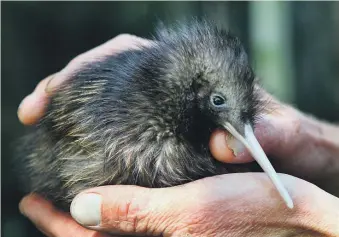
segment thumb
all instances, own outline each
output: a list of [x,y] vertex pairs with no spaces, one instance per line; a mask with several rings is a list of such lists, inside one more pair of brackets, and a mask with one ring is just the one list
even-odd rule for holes
[[[176,213],[176,210],[184,210],[190,197],[182,197],[186,200],[180,205],[176,202],[174,205],[173,200],[168,199],[177,195],[176,188],[173,188],[170,196],[166,194],[166,189],[152,189],[134,186],[118,186],[104,186],[88,190],[76,196],[71,205],[71,214],[74,219],[82,225],[90,229],[107,232],[113,234],[145,234],[153,236],[157,236],[170,231],[171,222],[180,223],[180,213]],[[172,209],[175,204],[175,210]]]
[[[167,188],[152,189],[133,186],[106,186],[90,189],[76,196],[71,206],[71,213],[74,219],[87,228],[113,234],[120,234],[158,236],[246,236],[249,227],[254,232],[271,228],[277,230],[282,228],[288,231],[295,230],[315,230],[321,232],[334,233],[338,234],[338,199],[328,194],[317,187],[305,181],[286,175],[279,175],[293,197],[296,207],[292,210],[287,208],[276,191],[270,180],[263,173],[248,173],[246,174],[230,174],[211,177],[195,181],[184,185]],[[250,236],[267,236],[263,234]],[[327,236],[338,236],[333,234]]]
[[[220,220],[224,212],[228,212],[227,218],[232,219],[236,222],[239,216],[239,210],[256,208],[264,206],[266,210],[272,210],[276,206],[286,209],[278,194],[272,195],[273,186],[264,174],[228,174],[224,175],[206,178],[182,185],[166,188],[152,189],[134,186],[123,186],[119,185],[98,187],[87,190],[76,196],[71,205],[71,215],[76,221],[87,228],[113,234],[128,234],[132,235],[139,234],[144,234],[152,236],[186,236],[183,234],[202,231],[209,228],[210,223],[214,223],[216,218]],[[267,197],[271,198],[267,202]]]

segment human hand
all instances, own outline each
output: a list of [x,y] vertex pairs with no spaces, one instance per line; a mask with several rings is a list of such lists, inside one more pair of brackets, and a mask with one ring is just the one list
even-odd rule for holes
[[281,180],[293,198],[295,206],[292,210],[287,208],[264,173],[249,173],[245,174],[229,174],[207,178],[183,185],[169,188],[153,189],[131,186],[103,186],[84,191],[75,198],[71,207],[71,215],[86,228],[79,225],[67,214],[57,210],[49,203],[37,195],[31,195],[24,198],[20,204],[20,211],[34,222],[38,228],[49,237],[62,237],[66,236],[79,237],[95,236],[100,237],[107,233],[119,235],[164,236],[182,237],[213,236],[233,237],[242,236],[260,237],[271,236],[339,236],[339,200],[310,183],[287,175],[280,175]]
[[[283,169],[279,170],[285,172],[310,180],[326,176],[337,175],[339,172],[339,128],[310,118],[291,107],[278,101],[263,90],[258,88],[259,96],[266,105],[266,109],[261,118],[256,125],[255,133],[266,154],[274,156],[273,162]],[[84,63],[95,61],[103,57],[129,49],[137,48],[141,46],[152,46],[152,41],[144,39],[131,35],[123,34],[91,50],[76,57],[61,71],[50,76],[40,82],[33,93],[26,97],[19,106],[18,112],[18,116],[21,122],[26,125],[30,125],[36,123],[43,115],[50,96],[57,87],[70,77],[75,71],[79,70]],[[254,160],[246,150],[235,158],[225,141],[226,131],[217,131],[212,134],[210,145],[211,151],[215,158],[223,162],[234,163],[241,163]]]
[[[273,162],[277,166],[282,168],[280,171],[286,172],[310,180],[330,176],[337,175],[339,171],[339,128],[310,118],[292,107],[278,101],[263,90],[258,88],[261,98],[266,105],[266,111],[258,122],[255,130],[256,136],[266,153],[274,157]],[[152,46],[152,41],[144,39],[131,35],[123,34],[91,50],[76,57],[61,71],[50,76],[40,82],[33,93],[26,97],[19,106],[18,112],[18,116],[21,122],[26,125],[35,124],[43,115],[50,96],[57,87],[70,77],[74,72],[81,68],[82,64],[98,60],[103,57],[129,49],[137,48],[141,46]],[[234,163],[241,163],[254,160],[246,150],[235,158],[225,141],[225,131],[215,131],[211,137],[210,148],[215,158],[223,162]]]
[[[294,175],[301,178],[311,181],[323,180],[332,180],[339,175],[339,127],[316,119],[299,111],[291,106],[283,103],[274,98],[262,89],[257,88],[260,97],[266,106],[264,110],[256,124],[255,134],[265,153],[270,157],[274,167],[278,167],[278,171]],[[212,135],[210,148],[215,158],[221,161],[231,163],[240,163],[253,161],[252,157],[246,149],[236,157],[227,149],[227,145],[225,141],[226,131],[217,131]],[[335,182],[330,182],[334,185]]]
[[[137,47],[141,44],[146,45],[151,45],[150,41],[145,40],[131,36],[124,35],[114,39],[99,47],[84,54],[79,56],[74,60],[64,69],[60,72],[44,80],[39,84],[34,93],[27,97],[23,102],[18,112],[18,115],[21,121],[25,124],[35,124],[43,114],[50,94],[64,81],[68,79],[71,74],[76,70],[80,68],[83,62],[88,62],[92,60],[96,60],[102,56],[118,52],[133,47]],[[300,127],[301,119],[305,117],[292,108],[277,102],[276,105],[280,105],[275,112],[267,115],[266,117],[259,121],[258,128],[256,129],[257,137],[263,146],[265,151],[273,154],[278,157],[284,158],[283,162],[289,154],[297,154],[293,152],[301,152],[299,154],[310,155],[308,151],[303,149],[297,150],[298,147],[307,141],[303,133],[300,134],[296,133],[296,127],[292,126],[296,124]],[[26,215],[35,223],[42,223],[41,226],[44,226],[44,231],[50,234],[48,236],[62,236],[62,234],[68,234],[68,231],[60,232],[64,227],[63,227],[57,232],[58,225],[56,224],[51,226],[51,216],[57,213],[55,217],[55,222],[64,223],[69,223],[69,231],[73,231],[75,227],[74,236],[79,233],[85,233],[91,235],[100,235],[95,232],[89,232],[85,229],[83,229],[72,220],[70,216],[53,209],[50,204],[43,200],[38,198],[35,200],[36,207],[42,204],[46,205],[55,212],[49,213],[41,211],[40,213],[35,209],[26,209],[31,198],[37,196],[28,196],[21,204],[21,208]],[[247,153],[245,152],[235,159],[234,157],[226,155],[222,153],[230,149],[222,149],[225,145],[225,141],[223,133],[217,132],[212,137],[210,146],[212,152],[216,158],[225,162],[245,162],[251,159]],[[287,159],[285,163],[290,165],[292,171],[304,172],[299,170],[298,167],[304,168],[303,163],[305,166],[305,157],[300,155],[300,159],[304,159],[303,161],[294,160],[295,164]],[[333,198],[332,196],[320,190],[318,190],[319,195],[315,195],[311,192],[307,194],[317,198],[319,202]],[[317,166],[307,163],[306,164],[312,168],[316,169],[317,172],[309,172],[313,169],[303,169],[306,175],[321,173],[323,166]],[[175,198],[169,202],[173,202],[174,206],[183,212],[185,211],[185,204],[177,205],[176,200],[181,200],[181,198],[169,195],[169,197]],[[227,199],[232,200],[232,205],[235,200],[240,199],[237,195],[237,190],[229,190],[230,192]],[[250,174],[239,174],[238,179],[246,182],[253,177],[249,177]],[[231,182],[235,183],[231,180],[223,178],[225,186]],[[286,217],[281,211],[280,220],[284,221]],[[315,218],[325,212],[320,211],[314,214]],[[242,216],[238,211],[239,218],[245,218],[247,222],[247,216]],[[245,188],[242,183],[239,183],[237,188]],[[232,223],[228,223],[228,227],[235,228]],[[252,202],[252,207],[249,203],[249,210],[255,206]],[[253,193],[248,192],[248,197],[252,197]],[[256,208],[249,211],[256,213],[257,209]],[[332,211],[332,216],[336,217],[336,212]],[[133,189],[136,187],[131,187],[131,196],[133,193]],[[117,187],[106,187],[113,190]],[[189,192],[181,190],[183,192],[189,195]],[[327,202],[328,204],[332,205],[334,202]],[[198,203],[198,210],[200,210],[200,203]],[[218,218],[222,219],[222,212]],[[279,142],[274,142],[274,139],[278,139]],[[205,187],[216,184],[211,183]],[[173,219],[169,218],[169,221],[174,221]],[[254,228],[249,225],[247,228]],[[103,193],[103,197],[105,197],[106,193]],[[295,136],[299,135],[302,139]],[[246,195],[245,190],[242,194]],[[294,199],[293,192],[291,197]],[[314,190],[315,188],[310,188],[310,190]],[[328,206],[326,210],[331,209]],[[216,216],[212,216],[211,218],[216,218]],[[200,236],[198,234],[191,236]],[[294,120],[294,124],[290,122]],[[169,191],[173,189],[165,189]],[[267,190],[263,193],[267,194]],[[238,204],[238,208],[242,210]],[[294,210],[298,210],[297,206]],[[116,194],[120,196],[117,191]],[[314,204],[316,201],[312,200]],[[299,217],[303,215],[300,213]],[[318,224],[317,226],[313,228],[318,228]],[[105,206],[102,207],[106,210]],[[253,191],[254,186],[251,190]],[[207,212],[208,210],[203,209]],[[140,200],[142,203],[142,198]],[[263,203],[261,202],[259,206]]]
[[93,49],[82,54],[76,57],[63,69],[61,71],[51,75],[40,82],[35,89],[34,92],[24,98],[19,107],[18,112],[19,120],[25,125],[32,125],[38,122],[40,118],[44,115],[46,107],[48,103],[50,95],[64,82],[69,79],[76,71],[81,69],[82,65],[89,62],[94,62],[106,56],[112,55],[128,49],[136,49],[142,46],[152,46],[152,41],[140,38],[132,35],[122,34]]

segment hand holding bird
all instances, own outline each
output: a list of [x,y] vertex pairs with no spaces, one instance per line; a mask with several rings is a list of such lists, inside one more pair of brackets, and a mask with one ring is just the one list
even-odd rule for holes
[[[97,193],[100,198],[86,199],[91,201],[96,200],[93,204],[93,209],[99,210],[96,214],[96,224],[103,225],[95,229],[111,232],[133,233],[138,232],[142,233],[151,232],[155,234],[161,233],[176,236],[208,236],[210,230],[212,236],[218,235],[225,236],[230,229],[224,230],[222,226],[237,226],[229,236],[244,236],[247,232],[254,236],[265,236],[264,233],[278,233],[282,228],[266,229],[268,225],[255,229],[250,226],[256,221],[245,223],[250,214],[259,221],[264,217],[270,217],[273,223],[279,223],[284,226],[284,233],[302,232],[310,234],[311,229],[317,229],[320,233],[332,236],[338,235],[338,221],[334,218],[336,214],[333,210],[338,210],[338,199],[323,191],[311,184],[290,176],[280,176],[287,187],[295,201],[296,207],[294,211],[285,213],[281,211],[281,201],[279,197],[267,199],[267,195],[273,187],[268,185],[267,178],[260,174],[228,174],[220,176],[208,178],[180,186],[155,190],[130,186],[110,186],[91,189],[89,193]],[[290,173],[312,179],[317,178],[338,172],[338,165],[328,167],[329,160],[339,163],[335,158],[339,151],[334,148],[339,144],[330,139],[334,134],[333,129],[339,130],[336,126],[318,122],[302,114],[290,107],[277,102],[281,107],[261,121],[268,130],[259,127],[255,132],[266,153],[276,156],[278,160]],[[40,118],[43,113],[48,100],[48,93],[53,93],[54,88],[67,78],[67,73],[71,73],[81,62],[94,60],[109,48],[111,53],[121,49],[151,43],[145,40],[126,35],[117,38],[80,57],[68,65],[62,72],[55,74],[53,80],[47,79],[41,83],[33,94],[25,99],[18,112],[20,120],[25,124],[32,124]],[[30,218],[49,236],[63,236],[63,233],[86,234],[93,236],[95,232],[80,228],[69,216],[52,208],[50,204],[38,197],[33,195],[25,198],[21,204],[21,211]],[[223,132],[217,132],[212,135],[210,143],[210,149],[216,159],[228,162],[246,162],[250,160],[249,155],[245,152],[238,157],[230,157],[227,149],[219,149],[226,146]],[[308,149],[303,149],[304,145],[313,142],[331,148],[333,156],[328,155],[330,151],[323,149],[319,149],[327,155],[319,162],[319,152],[315,158]],[[116,210],[124,210],[126,200],[131,200],[132,206],[140,209],[127,209],[127,213],[122,213],[127,219],[125,225],[120,216],[108,215],[106,213],[114,214]],[[304,215],[317,220],[325,213],[332,213],[333,217],[321,223],[312,223],[305,218],[305,223],[300,222],[300,215]],[[143,214],[146,222],[152,219],[155,226],[137,223],[132,229],[129,225],[129,218],[138,217]],[[81,200],[81,194],[75,198],[73,217],[83,225],[93,227],[93,223],[84,223],[76,208]],[[58,223],[65,223],[69,223],[67,231],[57,227]],[[320,137],[316,132],[320,128],[329,135]],[[56,221],[54,226],[45,222],[47,216]],[[186,216],[182,216],[182,221],[172,225],[177,219],[179,212]],[[211,230],[210,226],[218,218],[218,228]],[[316,202],[324,203],[323,209],[318,209]],[[285,224],[287,216],[293,228]],[[163,222],[157,224],[156,218],[163,218]],[[249,210],[248,214],[244,213],[245,207]],[[244,222],[238,222],[236,218],[240,218]],[[311,146],[315,150],[319,150],[316,146]],[[157,210],[150,213],[146,210]],[[298,222],[300,229],[294,224]],[[46,91],[46,86],[52,87]],[[292,154],[294,159],[288,159]],[[122,224],[115,224],[120,220]],[[198,197],[195,201],[194,196]]]

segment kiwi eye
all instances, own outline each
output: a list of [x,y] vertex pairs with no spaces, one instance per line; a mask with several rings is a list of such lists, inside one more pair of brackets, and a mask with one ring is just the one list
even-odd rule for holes
[[225,102],[226,102],[225,98],[220,95],[215,95],[215,94],[211,96],[211,102],[213,106],[218,107],[223,107],[225,106]]

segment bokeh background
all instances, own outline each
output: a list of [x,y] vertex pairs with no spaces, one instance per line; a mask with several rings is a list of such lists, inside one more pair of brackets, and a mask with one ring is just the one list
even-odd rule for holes
[[11,145],[15,139],[24,133],[25,129],[19,122],[16,115],[17,108],[23,97],[32,92],[36,84],[45,77],[61,69],[74,57],[108,40],[121,33],[129,33],[144,37],[150,36],[158,19],[169,22],[192,16],[211,19],[221,26],[227,28],[240,37],[248,51],[252,62],[266,89],[282,100],[293,104],[303,111],[329,121],[339,121],[339,2],[1,2],[1,119],[1,182],[1,206],[2,236],[11,237],[42,236],[28,221],[19,214],[17,206],[22,194],[18,191],[20,184],[16,182],[16,175],[11,169],[10,162],[13,156]]

